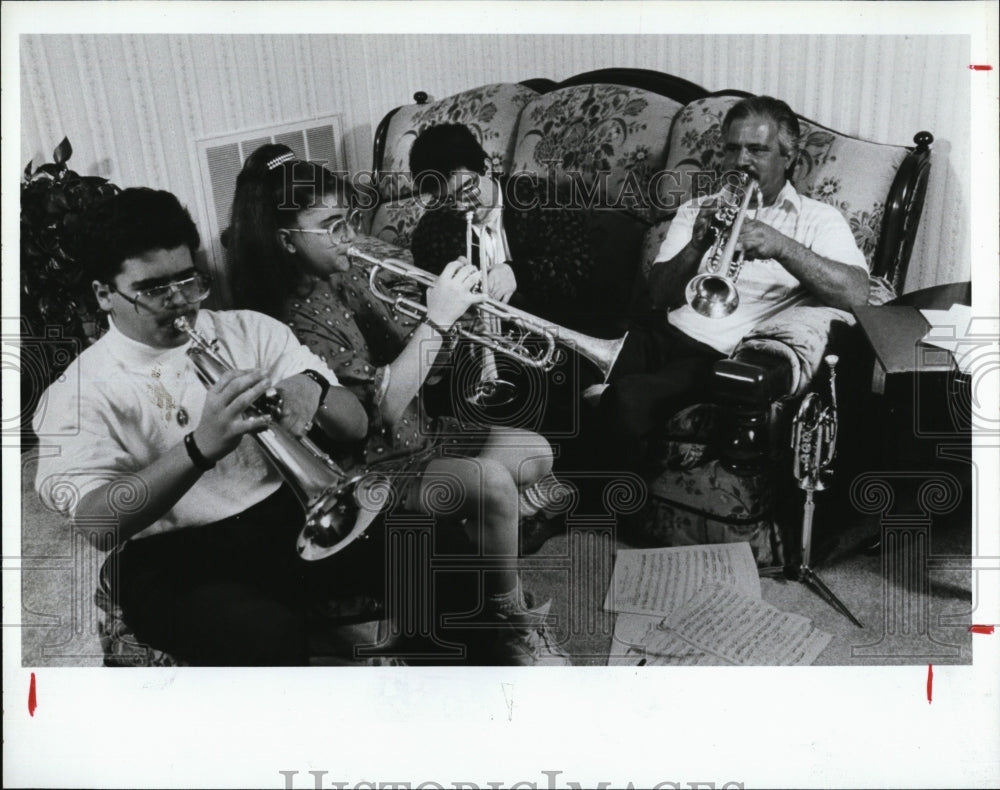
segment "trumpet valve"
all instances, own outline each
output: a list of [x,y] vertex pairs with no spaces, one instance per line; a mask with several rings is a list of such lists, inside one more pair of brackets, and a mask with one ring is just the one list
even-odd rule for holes
[[283,400],[279,391],[274,387],[269,387],[258,401],[256,405],[259,410],[270,415],[275,418],[281,418],[283,409]]

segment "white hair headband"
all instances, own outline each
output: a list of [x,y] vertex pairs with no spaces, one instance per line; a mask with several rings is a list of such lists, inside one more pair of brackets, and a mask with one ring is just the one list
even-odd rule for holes
[[295,155],[291,152],[287,152],[271,159],[267,163],[267,169],[272,170],[286,162],[295,159]]

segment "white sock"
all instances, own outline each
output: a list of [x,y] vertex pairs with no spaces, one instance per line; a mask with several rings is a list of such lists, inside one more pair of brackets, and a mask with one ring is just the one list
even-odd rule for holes
[[523,519],[533,516],[540,512],[548,518],[552,517],[566,508],[570,500],[570,492],[567,486],[556,479],[554,475],[549,473],[533,484],[520,492],[519,501],[519,517]]
[[519,576],[513,590],[503,593],[488,595],[486,603],[488,610],[494,613],[506,616],[525,613],[528,609],[523,592]]

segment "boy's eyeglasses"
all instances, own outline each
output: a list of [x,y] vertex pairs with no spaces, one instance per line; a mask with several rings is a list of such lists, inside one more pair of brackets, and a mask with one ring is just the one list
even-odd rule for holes
[[196,271],[193,276],[161,285],[137,291],[135,296],[131,297],[116,288],[113,284],[109,285],[110,290],[118,293],[135,307],[138,313],[140,305],[151,311],[161,311],[170,307],[175,294],[179,294],[187,304],[194,304],[203,301],[210,293],[211,279],[208,275]]
[[431,196],[430,207],[435,208],[443,207],[458,208],[471,208],[478,205],[481,194],[478,176],[467,180],[459,187],[453,191]]
[[327,229],[288,228],[287,231],[311,234],[320,234],[328,236],[330,247],[349,242],[362,232],[363,224],[363,213],[360,209],[356,208],[348,211],[346,216],[336,219]]

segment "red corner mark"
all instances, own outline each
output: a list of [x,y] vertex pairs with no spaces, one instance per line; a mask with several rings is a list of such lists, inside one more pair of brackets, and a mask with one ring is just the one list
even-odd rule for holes
[[994,625],[971,625],[968,629],[970,633],[979,634],[992,635],[994,632]]
[[33,717],[35,711],[37,706],[36,695],[36,680],[35,673],[32,671],[30,678],[30,683],[28,697],[28,706],[29,714]]
[[933,668],[931,664],[928,665],[928,670],[926,688],[927,700],[929,704],[932,702],[933,672]]
[[982,71],[989,71],[993,69],[992,65],[986,64],[970,64],[968,68],[971,70]]

